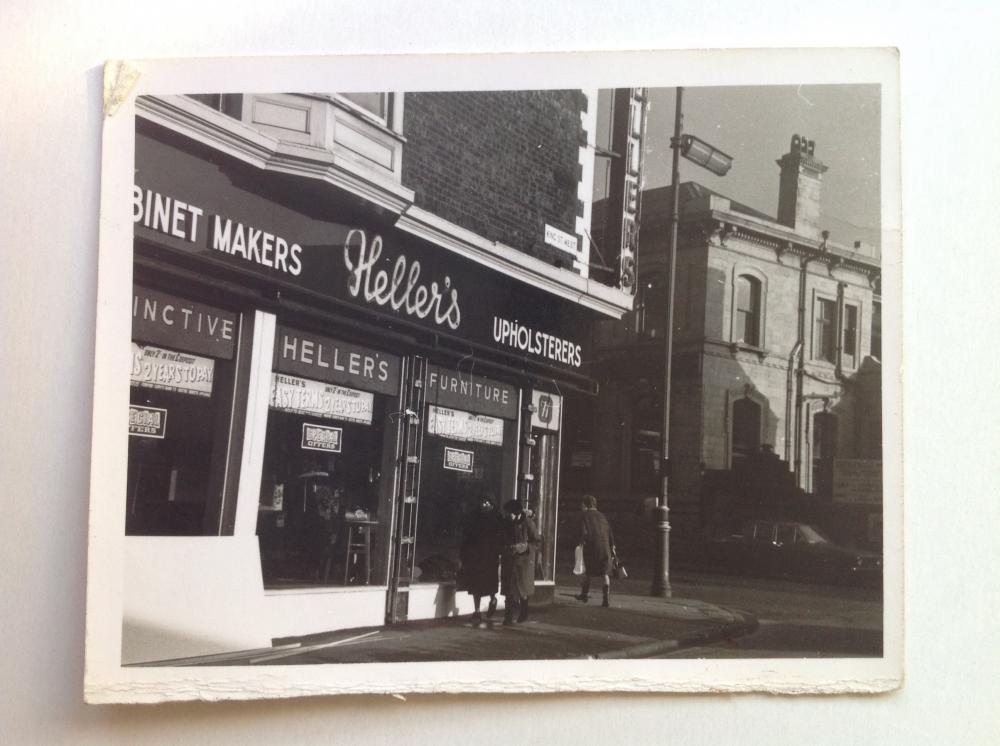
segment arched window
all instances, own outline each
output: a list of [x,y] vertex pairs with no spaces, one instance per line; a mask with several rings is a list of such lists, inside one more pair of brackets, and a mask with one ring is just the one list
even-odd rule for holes
[[735,305],[736,309],[734,323],[733,341],[757,347],[761,345],[761,280],[746,274],[737,276],[736,282]]
[[738,469],[759,450],[760,442],[761,420],[761,406],[749,398],[743,398],[735,401],[733,405],[732,426],[732,465],[734,469]]

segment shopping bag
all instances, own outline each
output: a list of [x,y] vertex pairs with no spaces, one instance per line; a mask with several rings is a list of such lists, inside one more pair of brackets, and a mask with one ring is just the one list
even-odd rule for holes
[[617,556],[613,557],[612,573],[614,578],[620,580],[626,579],[628,576],[626,569]]
[[583,552],[583,545],[577,545],[575,549],[575,563],[573,571],[573,575],[583,575],[585,571]]

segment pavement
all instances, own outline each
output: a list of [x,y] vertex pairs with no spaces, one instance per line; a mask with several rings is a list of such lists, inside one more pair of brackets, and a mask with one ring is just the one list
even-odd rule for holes
[[407,622],[395,625],[333,631],[304,637],[276,640],[273,648],[171,662],[176,665],[294,665],[328,663],[403,662],[613,658],[643,658],[734,639],[755,631],[758,620],[750,613],[702,601],[678,598],[662,599],[639,593],[612,593],[610,608],[602,608],[599,589],[587,605],[574,599],[578,587],[557,586],[553,604],[532,606],[529,620],[505,627],[499,610],[492,620],[474,624],[469,616]]

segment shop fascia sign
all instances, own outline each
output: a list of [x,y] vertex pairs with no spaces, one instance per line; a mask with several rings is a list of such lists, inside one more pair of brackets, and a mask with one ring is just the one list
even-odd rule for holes
[[[402,251],[388,257],[383,236],[360,228],[349,228],[343,242],[342,267],[346,281],[344,288],[323,287],[315,272],[305,270],[310,258],[309,247],[287,237],[226,216],[210,213],[203,207],[135,184],[132,202],[134,224],[188,245],[197,252],[220,253],[242,261],[253,271],[274,273],[286,281],[383,311],[387,311],[462,336],[463,314],[462,300],[467,292],[482,302],[484,287],[460,287],[452,272],[437,279],[427,280],[421,260]],[[529,313],[533,304],[514,300],[507,309],[486,314],[493,328],[479,330],[479,337],[488,336],[500,347],[571,368],[580,368],[584,359],[582,345],[531,322],[514,317],[508,309],[518,307]],[[476,278],[467,274],[465,281],[474,283]]]

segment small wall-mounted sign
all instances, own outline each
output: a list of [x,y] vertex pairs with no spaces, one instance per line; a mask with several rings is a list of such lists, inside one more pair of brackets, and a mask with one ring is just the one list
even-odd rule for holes
[[444,449],[444,468],[447,469],[469,473],[473,473],[473,468],[474,452],[447,447]]
[[308,423],[303,423],[302,430],[302,448],[327,452],[340,453],[342,446],[342,428]]
[[553,430],[559,430],[561,415],[561,396],[545,392],[534,390],[532,394],[532,402],[534,409],[532,416],[532,427]]
[[165,435],[167,409],[134,405],[129,406],[129,435],[163,439]]
[[577,236],[565,232],[547,224],[546,223],[544,239],[546,244],[556,248],[573,254],[577,254],[579,248],[579,244]]

